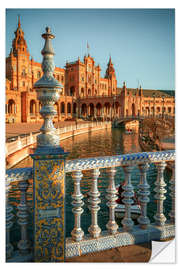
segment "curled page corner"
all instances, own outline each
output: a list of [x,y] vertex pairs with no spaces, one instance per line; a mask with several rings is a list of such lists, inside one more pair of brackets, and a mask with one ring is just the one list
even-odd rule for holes
[[176,262],[175,257],[175,239],[172,240],[167,242],[152,241],[152,253],[151,258],[149,262],[150,263],[174,263]]

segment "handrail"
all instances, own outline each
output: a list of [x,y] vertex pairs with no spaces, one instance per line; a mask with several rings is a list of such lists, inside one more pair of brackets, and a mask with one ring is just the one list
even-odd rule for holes
[[118,155],[113,156],[109,156],[90,158],[86,158],[71,160],[67,161],[65,167],[65,172],[70,172],[80,170],[88,170],[98,168],[104,168],[121,166],[125,166],[137,164],[137,165],[148,162],[150,163],[154,163],[168,160],[169,161],[174,161],[175,159],[175,150],[167,150],[169,151],[153,152],[147,152],[137,153]]
[[[65,173],[70,172],[81,170],[89,170],[99,168],[105,168],[121,166],[125,166],[137,164],[137,165],[148,162],[149,163],[155,163],[163,161],[174,161],[175,159],[176,153],[175,155],[175,150],[166,150],[168,151],[150,152],[144,152],[128,154],[109,156],[100,157],[86,158],[79,159],[69,160],[66,161],[65,169]],[[30,179],[32,176],[33,171],[31,167],[29,167],[24,168],[8,169],[6,172],[6,178],[10,179],[17,179],[14,181],[18,181],[26,179]]]

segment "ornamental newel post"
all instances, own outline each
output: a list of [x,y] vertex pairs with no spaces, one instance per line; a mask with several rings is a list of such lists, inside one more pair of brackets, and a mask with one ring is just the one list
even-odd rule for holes
[[37,97],[40,101],[42,105],[40,112],[44,120],[43,126],[40,129],[42,133],[37,137],[37,148],[41,153],[44,147],[44,152],[46,152],[46,148],[50,148],[59,147],[59,137],[56,132],[56,128],[53,125],[52,120],[57,113],[53,105],[59,100],[60,94],[62,91],[62,85],[54,78],[53,73],[55,67],[53,58],[55,53],[52,47],[51,40],[55,38],[55,37],[51,32],[49,27],[46,27],[46,33],[42,34],[42,36],[45,40],[45,44],[43,49],[41,53],[43,57],[42,65],[43,75],[34,85],[34,87],[37,93]]
[[65,249],[64,243],[65,241],[64,216],[64,186],[65,176],[64,172],[65,160],[67,155],[59,144],[59,136],[53,124],[53,118],[57,111],[54,108],[54,104],[58,101],[63,86],[54,78],[53,73],[55,67],[53,58],[54,56],[54,51],[52,47],[51,40],[55,37],[51,32],[50,28],[46,26],[46,32],[42,36],[45,40],[45,44],[41,53],[43,57],[42,65],[43,75],[34,85],[36,91],[38,100],[41,102],[42,106],[40,113],[45,121],[40,129],[41,133],[37,138],[37,147],[34,154],[30,155],[33,159],[33,168],[34,174],[33,181],[34,217],[34,261],[39,262],[59,262],[64,261]]

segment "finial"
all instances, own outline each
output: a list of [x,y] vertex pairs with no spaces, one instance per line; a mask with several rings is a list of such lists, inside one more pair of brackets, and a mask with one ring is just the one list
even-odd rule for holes
[[123,83],[124,88],[126,85],[125,80]]
[[54,103],[58,101],[62,90],[62,85],[54,78],[53,74],[55,66],[53,57],[54,55],[54,51],[52,46],[51,41],[55,36],[51,34],[51,31],[49,27],[46,27],[46,33],[42,34],[42,36],[45,40],[45,44],[43,49],[41,53],[42,53],[43,57],[42,65],[43,75],[34,85],[35,91],[36,89],[38,99],[42,103],[42,107],[40,113],[44,120],[43,126],[40,129],[42,133],[37,137],[37,151],[43,152],[43,151],[47,152],[47,148],[52,148],[56,147],[59,148],[59,137],[56,133],[56,129],[54,128],[52,119],[57,113],[54,107]]
[[111,63],[111,54],[108,55],[110,55],[109,58],[109,63]]

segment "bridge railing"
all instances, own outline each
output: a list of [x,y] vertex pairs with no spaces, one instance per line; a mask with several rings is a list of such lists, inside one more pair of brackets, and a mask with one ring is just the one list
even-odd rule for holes
[[[13,140],[9,142],[6,142],[6,156],[10,156],[9,155],[14,153],[23,148],[31,145],[36,143],[37,137],[40,133],[41,132],[38,132],[34,134],[33,133],[25,134],[25,136],[23,138],[21,135],[10,138]],[[90,127],[93,127],[100,126],[108,124],[108,122],[104,121],[105,122],[101,122],[95,121],[97,122],[82,123],[78,123],[76,124],[63,127],[57,129],[57,133],[59,134],[63,134],[67,132],[73,131]]]
[[[65,257],[71,257],[90,252],[94,252],[120,246],[123,246],[155,240],[167,239],[175,236],[175,167],[174,163],[175,159],[175,151],[165,151],[161,152],[148,152],[105,157],[87,158],[66,161],[65,173],[71,173],[74,185],[72,197],[72,214],[74,217],[74,227],[71,233],[71,237],[67,237],[65,243]],[[33,245],[29,239],[29,227],[35,226],[32,217],[29,212],[29,205],[27,199],[27,191],[30,187],[31,180],[33,177],[33,168],[15,169],[7,170],[6,179],[7,196],[6,197],[6,252],[8,261],[26,261],[33,260]],[[101,195],[98,189],[98,179],[103,167],[107,170],[109,176],[106,180],[106,196],[109,215],[109,219],[106,225],[107,231],[102,231],[98,222],[98,214],[101,210],[99,205]],[[117,206],[117,191],[115,185],[115,177],[117,167],[122,167],[124,172],[125,180],[123,187],[123,202],[125,206],[125,212],[120,226],[116,223],[115,210]],[[157,171],[157,178],[153,180],[155,184],[155,197],[157,206],[157,210],[154,214],[154,223],[150,222],[149,215],[147,208],[151,190],[147,180],[147,173],[150,164],[155,164]],[[133,204],[134,188],[131,181],[132,171],[134,167],[138,167],[140,174],[138,189],[138,200],[140,204],[140,215],[137,221],[139,225],[134,225],[131,213],[131,205]],[[89,192],[88,205],[84,206],[83,197],[81,190],[81,182],[84,172],[88,170],[91,174],[91,186]],[[91,224],[88,229],[89,234],[85,235],[81,225],[81,219],[85,206],[90,209],[89,219],[91,219]],[[167,187],[171,190],[172,206],[168,209],[169,213],[167,217],[164,213],[164,202],[166,198],[164,194],[167,192]],[[13,190],[11,190],[11,186],[14,182],[18,182],[19,196],[19,202],[13,204]],[[164,171],[167,164],[171,166],[172,170],[172,174],[170,182],[166,183],[164,177]],[[12,240],[15,223],[17,223],[15,234],[19,231],[19,239]],[[29,224],[29,214],[31,219]]]

